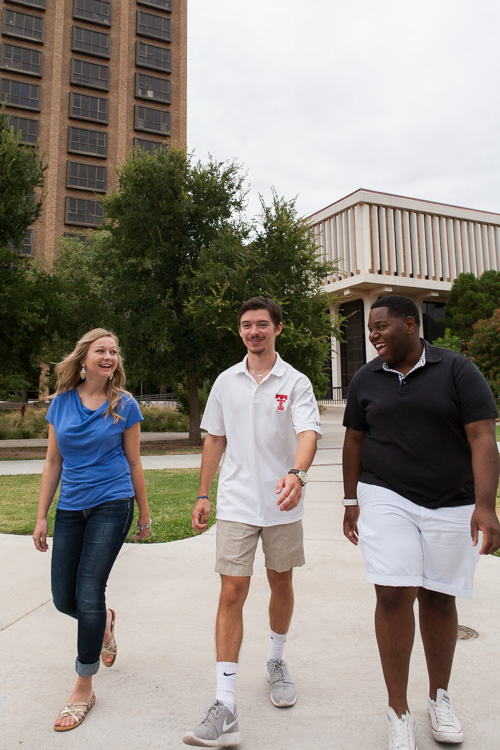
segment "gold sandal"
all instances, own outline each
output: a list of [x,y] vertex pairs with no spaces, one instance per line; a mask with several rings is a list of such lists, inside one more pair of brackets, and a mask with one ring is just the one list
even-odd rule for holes
[[96,699],[95,693],[88,703],[84,702],[80,702],[68,704],[60,711],[59,716],[61,718],[72,717],[75,721],[75,723],[65,726],[58,725],[54,724],[54,730],[60,732],[72,730],[80,725],[84,720],[88,713],[95,704]]
[[[114,630],[116,617],[116,613],[113,609],[109,608],[111,615],[111,636],[108,642],[104,643],[102,647],[101,654],[101,659],[103,663],[106,667],[111,667],[115,663],[117,652],[117,646],[116,641],[114,637]],[[112,656],[112,661],[105,661],[104,656]]]

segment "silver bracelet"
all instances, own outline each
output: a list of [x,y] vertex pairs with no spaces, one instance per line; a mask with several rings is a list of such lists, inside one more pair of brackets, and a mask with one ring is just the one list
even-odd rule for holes
[[357,498],[351,499],[343,498],[342,503],[344,507],[353,506],[358,506],[358,500]]
[[136,526],[138,530],[145,530],[151,528],[152,523],[150,518],[148,523],[145,525],[140,526],[138,522],[136,522]]

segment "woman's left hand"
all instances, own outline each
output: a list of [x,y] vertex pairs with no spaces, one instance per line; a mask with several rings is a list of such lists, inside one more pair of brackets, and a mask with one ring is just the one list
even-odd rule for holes
[[[149,516],[145,517],[139,516],[136,523],[137,529],[134,539],[137,541],[142,541],[150,535],[152,530],[151,525],[151,520]],[[147,526],[149,523],[149,527],[141,529],[137,527],[143,526]]]

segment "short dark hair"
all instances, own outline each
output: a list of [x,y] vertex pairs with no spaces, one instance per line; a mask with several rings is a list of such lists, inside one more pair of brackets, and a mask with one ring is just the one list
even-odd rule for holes
[[414,301],[408,297],[402,296],[392,295],[377,299],[371,306],[371,309],[383,307],[387,308],[392,316],[404,319],[408,317],[413,317],[418,327],[420,325],[420,317],[418,309]]
[[275,327],[282,323],[282,311],[278,304],[268,297],[261,296],[257,296],[248,300],[242,304],[238,312],[238,327],[240,326],[240,322],[242,317],[247,311],[252,310],[264,309],[268,310],[272,321]]

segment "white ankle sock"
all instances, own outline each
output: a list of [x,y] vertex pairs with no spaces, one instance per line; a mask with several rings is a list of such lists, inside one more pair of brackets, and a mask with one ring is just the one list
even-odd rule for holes
[[270,650],[268,656],[268,660],[282,660],[287,637],[287,634],[279,634],[271,630],[270,633]]
[[236,684],[236,680],[238,664],[231,662],[217,662],[217,676],[216,699],[220,701],[226,705],[233,714],[235,710],[235,704],[234,699]]

